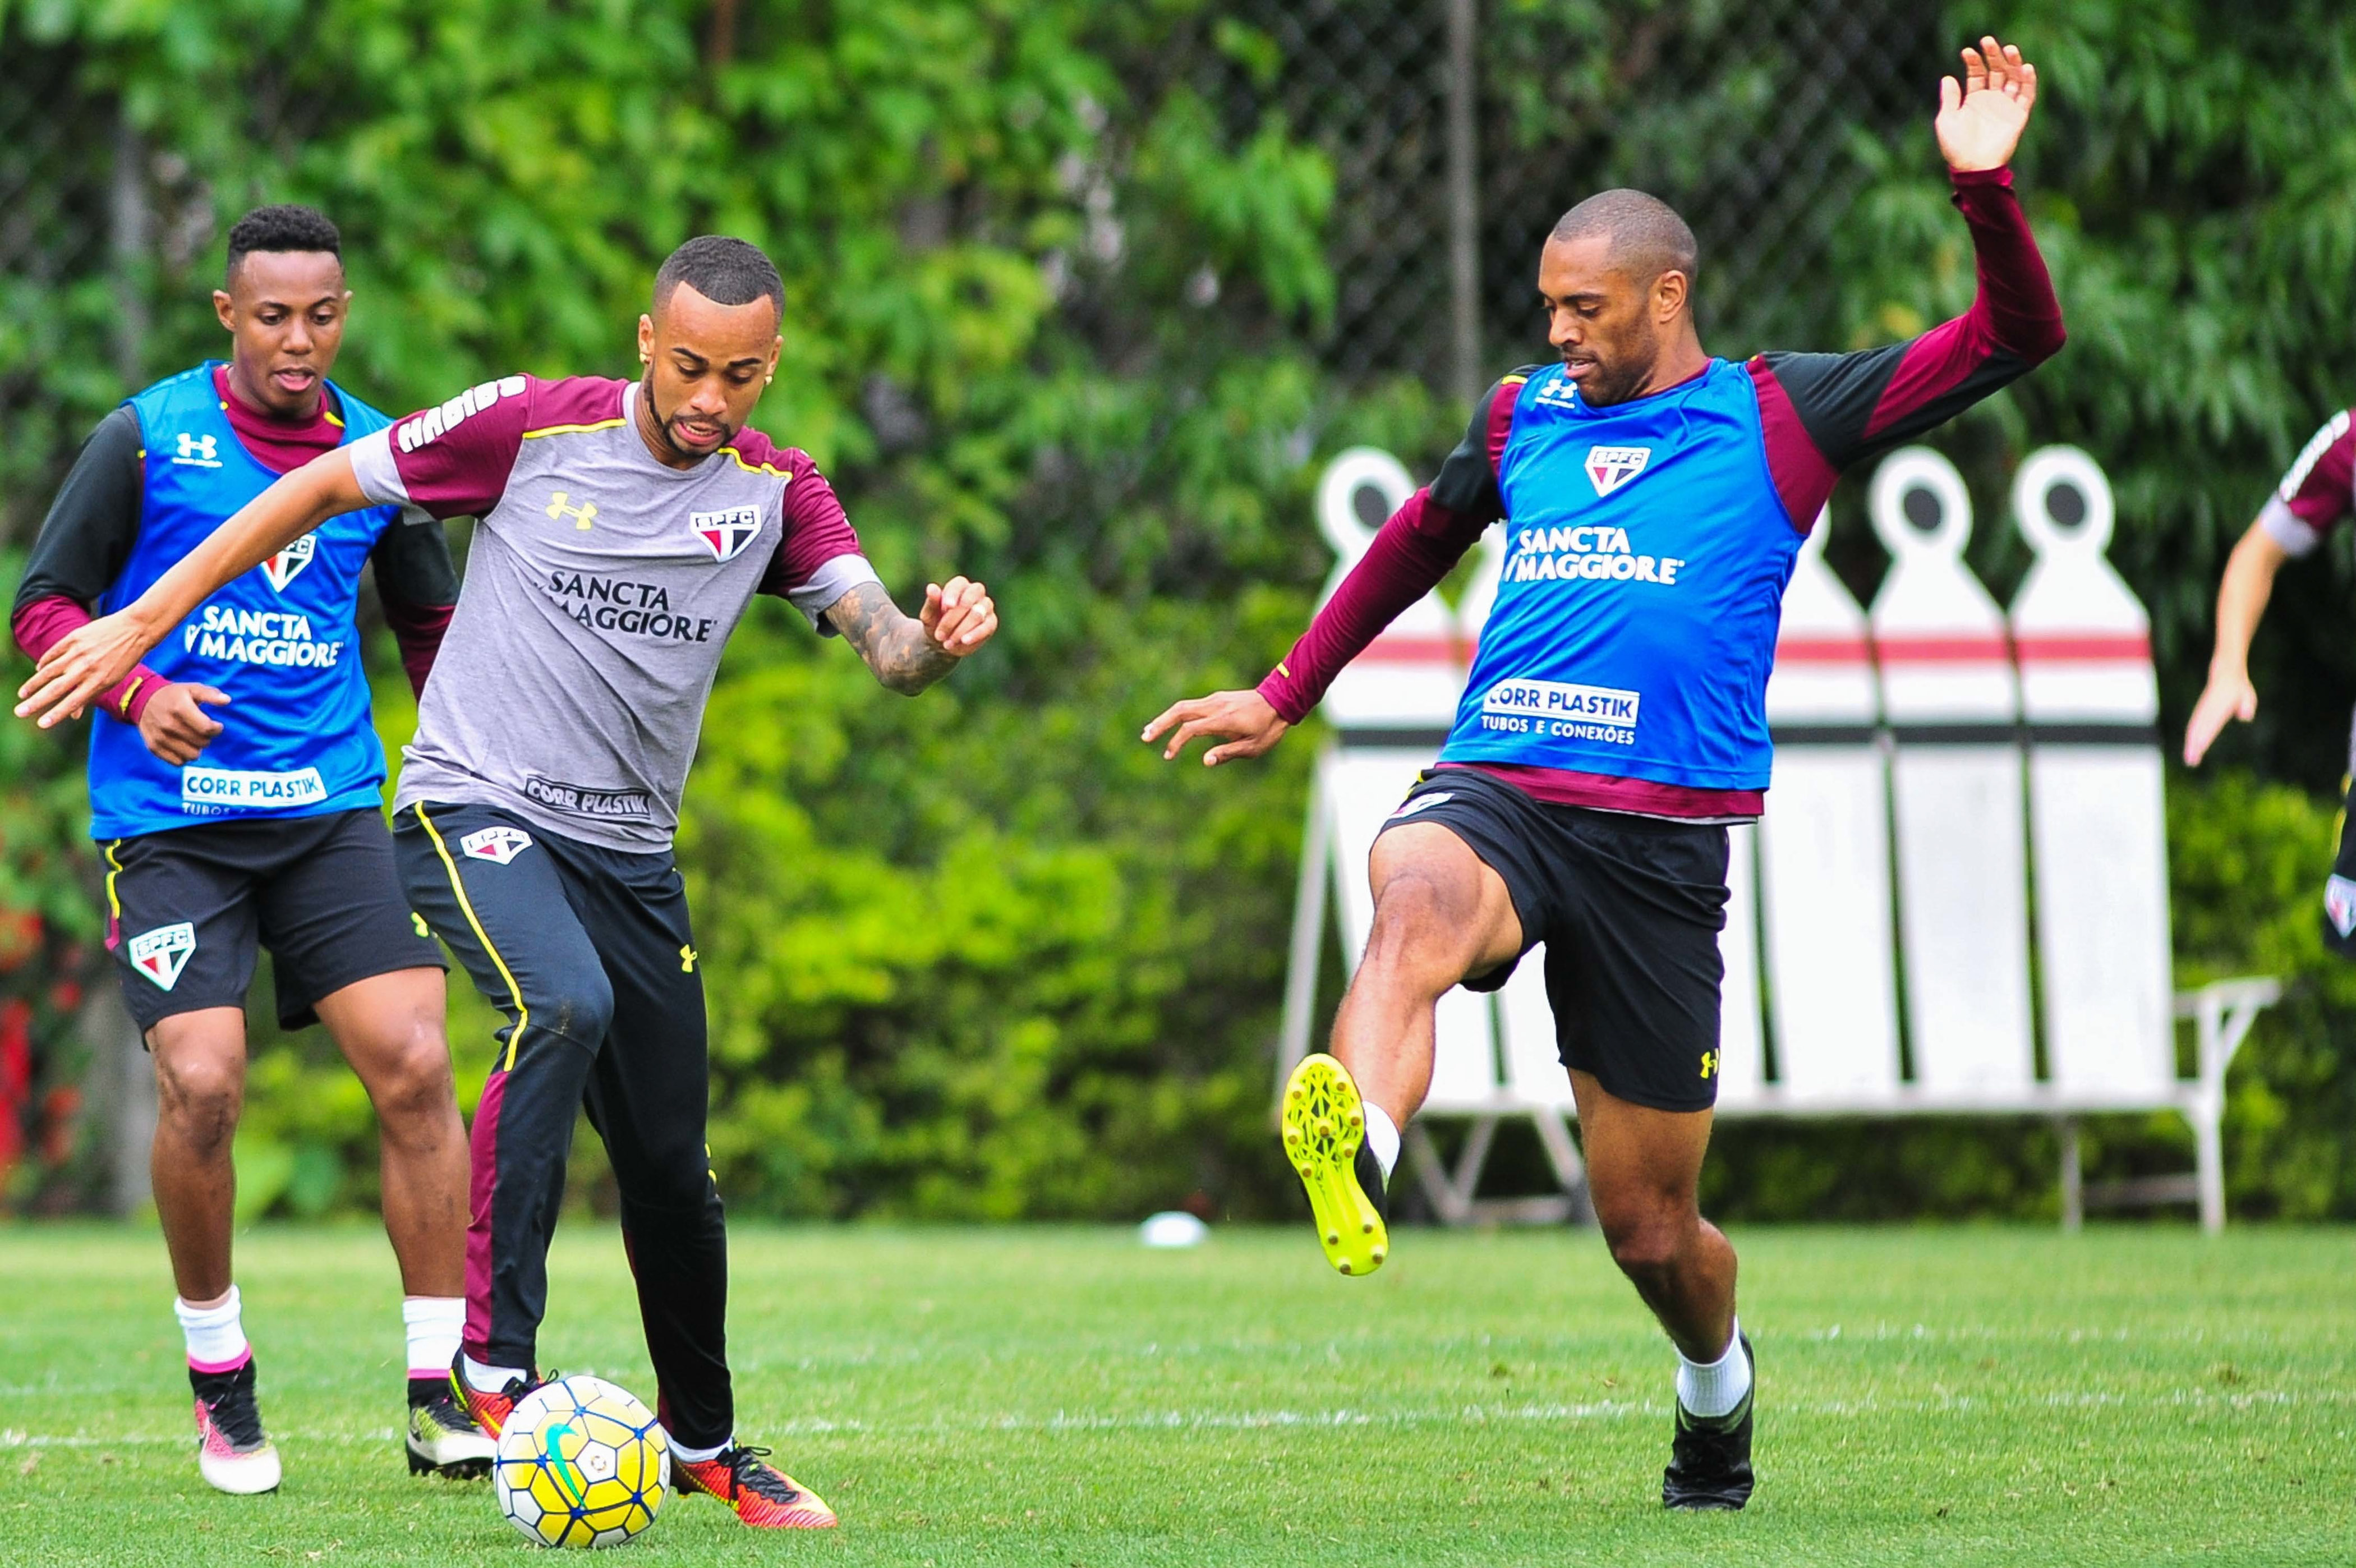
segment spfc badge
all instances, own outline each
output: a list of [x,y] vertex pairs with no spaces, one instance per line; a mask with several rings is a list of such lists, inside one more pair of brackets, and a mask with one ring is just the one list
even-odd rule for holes
[[529,834],[519,829],[503,825],[483,828],[460,839],[460,848],[468,856],[503,865],[509,864],[524,849],[530,847],[532,842]]
[[316,551],[316,534],[305,534],[265,560],[262,568],[274,590],[283,593],[290,582],[312,562]]
[[155,929],[132,938],[127,950],[134,968],[165,992],[172,991],[197,943],[192,923],[181,922]]
[[703,544],[711,550],[716,562],[724,563],[739,555],[761,531],[761,512],[757,507],[746,506],[717,511],[691,512],[690,528]]
[[1599,446],[1590,447],[1585,461],[1585,468],[1599,498],[1609,495],[1638,476],[1648,464],[1652,450],[1646,446]]

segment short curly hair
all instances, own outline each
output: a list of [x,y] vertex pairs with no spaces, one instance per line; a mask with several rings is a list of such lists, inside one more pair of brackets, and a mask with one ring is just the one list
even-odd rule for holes
[[229,234],[226,273],[233,276],[243,256],[254,252],[327,252],[340,258],[340,235],[335,224],[314,208],[293,204],[275,204],[251,209],[233,225]]
[[664,261],[657,274],[653,294],[654,307],[659,311],[682,282],[716,304],[739,306],[766,297],[782,312],[782,280],[774,263],[761,249],[738,238],[705,234],[684,242]]

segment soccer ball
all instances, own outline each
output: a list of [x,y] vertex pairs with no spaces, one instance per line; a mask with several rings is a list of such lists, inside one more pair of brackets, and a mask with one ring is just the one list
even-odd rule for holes
[[653,1523],[670,1485],[668,1440],[652,1412],[626,1391],[595,1377],[573,1376],[548,1382],[518,1402],[503,1424],[493,1471],[493,1489],[503,1516],[524,1535],[541,1546],[601,1549],[628,1541]]

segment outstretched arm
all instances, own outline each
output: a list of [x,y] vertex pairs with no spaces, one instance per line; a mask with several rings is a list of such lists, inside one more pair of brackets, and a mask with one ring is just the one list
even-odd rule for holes
[[2035,70],[2017,50],[1990,38],[1964,51],[1965,79],[1944,79],[1935,131],[1974,248],[1977,293],[1969,311],[1911,340],[1849,354],[1767,353],[1750,360],[1775,486],[1795,527],[1810,527],[1841,472],[1933,429],[1999,390],[2058,352],[2065,340],[2061,309],[2031,231],[2013,192],[2009,162],[2037,99]]
[[2189,723],[2182,753],[2187,767],[2198,767],[2229,721],[2254,719],[2258,701],[2247,671],[2247,656],[2252,639],[2270,597],[2276,575],[2288,554],[2261,523],[2254,523],[2232,552],[2221,583],[2217,603],[2215,644],[2208,679]]
[[993,603],[983,585],[954,575],[944,585],[928,585],[923,607],[916,618],[902,613],[879,582],[863,582],[849,590],[824,611],[824,618],[859,653],[884,686],[914,696],[939,680],[993,635],[999,624]]
[[1526,372],[1517,371],[1502,379],[1481,399],[1465,435],[1430,486],[1415,493],[1379,529],[1371,543],[1283,660],[1253,690],[1219,692],[1172,704],[1145,726],[1141,738],[1149,745],[1167,735],[1164,759],[1173,759],[1196,737],[1220,740],[1204,755],[1205,766],[1265,754],[1321,700],[1334,677],[1397,618],[1445,578],[1490,523],[1504,516],[1495,467]]
[[2279,569],[2286,561],[2309,554],[2351,510],[2351,482],[2356,482],[2356,416],[2342,409],[2316,433],[2232,553],[2223,574],[2217,602],[2215,643],[2208,681],[2188,725],[2183,751],[2186,765],[2197,767],[2229,721],[2254,719],[2258,701],[2247,670],[2247,653]]
[[367,506],[346,448],[337,448],[284,476],[216,530],[131,604],[74,630],[50,647],[33,675],[19,687],[16,716],[36,718],[43,729],[80,714],[91,700],[130,673],[140,659],[212,593],[333,516]]

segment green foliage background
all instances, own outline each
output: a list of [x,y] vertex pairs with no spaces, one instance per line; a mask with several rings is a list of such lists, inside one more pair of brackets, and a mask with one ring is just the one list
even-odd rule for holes
[[[1304,126],[1230,124],[1194,86],[1219,54],[1263,70],[1266,39],[1203,0],[878,0],[858,6],[618,0],[556,6],[509,0],[0,0],[0,73],[93,127],[126,113],[155,159],[166,230],[201,238],[148,265],[150,375],[217,349],[204,302],[227,220],[258,200],[314,200],[343,225],[358,308],[339,376],[385,408],[417,406],[491,374],[626,371],[647,278],[680,237],[718,229],[764,243],[787,278],[787,359],[757,422],[828,467],[887,580],[904,595],[954,569],[988,579],[1005,611],[1003,636],[949,684],[909,703],[766,602],[729,650],[680,840],[712,987],[715,1158],[732,1204],[758,1212],[1004,1218],[1131,1214],[1200,1194],[1237,1216],[1287,1211],[1291,1199],[1264,1133],[1265,1095],[1312,733],[1257,768],[1163,768],[1132,737],[1174,695],[1255,679],[1298,629],[1328,564],[1307,507],[1322,457],[1368,440],[1428,473],[1464,412],[1407,379],[1342,383],[1319,368],[1335,287],[1325,248],[1333,174]],[[2153,610],[2171,725],[2197,690],[2221,555],[2308,430],[2356,392],[2346,335],[2356,252],[2356,14],[2314,2],[2222,16],[2188,0],[1950,9],[1954,39],[2014,20],[2047,91],[2020,174],[2073,335],[2062,359],[1940,437],[1971,478],[1983,521],[1974,559],[2002,597],[2027,564],[1998,519],[2007,478],[2030,446],[2072,439],[2104,458],[2121,499],[2116,558]],[[2233,1099],[2234,1197],[2245,1212],[2349,1215],[2351,979],[2323,959],[2313,916],[2356,662],[2345,638],[2346,537],[2289,577],[2260,650],[2261,723],[2228,745],[2222,783],[2171,782],[2179,955],[2187,976],[2258,969],[2295,976],[2294,1000],[2259,1028]],[[1718,1211],[1749,1214],[2037,1211],[2052,1202],[2045,1133],[1973,1125],[1724,1130],[1712,1179]],[[1485,68],[1526,136],[1594,136],[1593,185],[1674,166],[1676,102],[1643,72],[1596,67],[1630,16],[1732,48],[1737,10],[1680,0],[1622,6],[1500,0]],[[1972,270],[1929,137],[1922,124],[1843,149],[1871,178],[1804,306],[1804,347],[1858,347],[1912,332],[1968,302]],[[125,390],[103,367],[115,295],[84,277],[0,279],[0,372],[37,389],[8,405],[0,518],[23,540],[70,444]],[[370,1196],[368,1110],[321,1040],[261,1043],[244,1145],[250,1204],[314,1210]],[[38,904],[75,931],[68,752],[0,740],[11,908]],[[2097,1132],[2097,1175],[2178,1161],[2169,1127],[2125,1121]],[[1847,491],[1836,502],[1835,563],[1867,594],[1881,566]],[[452,1022],[463,1069],[484,1058],[490,1017],[461,983]],[[406,692],[380,646],[379,722],[395,746],[410,733]],[[1542,356],[1535,336],[1496,345],[1500,366]],[[596,1197],[594,1140],[582,1140],[581,1187]]]

